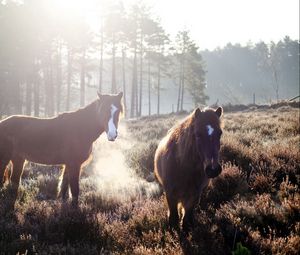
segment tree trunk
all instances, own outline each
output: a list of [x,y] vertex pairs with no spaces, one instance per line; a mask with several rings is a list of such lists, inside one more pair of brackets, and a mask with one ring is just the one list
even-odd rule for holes
[[36,74],[36,76],[34,80],[34,116],[39,117],[40,101],[40,83],[39,83],[40,81],[37,75],[39,74]]
[[137,51],[136,44],[134,50],[133,67],[132,83],[131,94],[131,103],[130,116],[131,118],[135,116],[136,97],[137,95],[136,91],[137,85]]
[[51,116],[51,118],[54,114],[54,92],[53,75],[53,65],[52,60],[50,55],[50,57],[49,64],[50,62],[49,69],[49,84],[48,82],[49,88],[49,107],[48,116]]
[[123,87],[123,94],[124,110],[124,114],[125,118],[127,117],[126,110],[127,109],[126,104],[126,78],[125,67],[125,63],[126,55],[124,47],[122,50],[122,71]]
[[183,65],[182,56],[180,60],[179,75],[179,83],[178,92],[177,107],[177,112],[179,112],[180,108],[180,104],[182,100],[181,95],[182,91],[181,93],[182,89],[182,77],[183,73],[182,75],[183,72],[182,67]]
[[66,111],[69,111],[70,109],[70,99],[71,87],[72,71],[72,52],[70,48],[68,48],[67,65],[67,90],[66,107]]
[[47,65],[43,68],[43,72],[45,79],[45,84],[44,88],[45,100],[45,107],[44,114],[46,118],[49,114],[49,66],[47,66],[48,63],[45,64]]
[[141,33],[140,49],[141,53],[140,51],[140,79],[139,96],[139,103],[138,116],[141,116],[142,112],[142,104],[143,88],[143,36]]
[[158,81],[157,86],[157,113],[159,116],[160,112],[160,77],[161,79],[160,74],[161,70],[160,61],[158,61],[158,79],[157,83]]
[[16,89],[15,96],[16,100],[15,107],[15,113],[18,114],[22,114],[22,101],[21,90],[20,85],[21,85],[19,81],[17,79],[15,80],[16,84]]
[[31,80],[27,80],[26,85],[26,115],[31,115],[32,105],[32,85]]
[[116,52],[115,45],[115,35],[113,32],[112,47],[112,80],[111,89],[111,93],[116,93],[116,72],[115,67],[116,69],[115,62],[115,50]]
[[62,71],[61,54],[61,50],[62,46],[60,41],[59,44],[57,52],[57,58],[56,69],[57,67],[56,74],[56,108],[58,114],[60,111],[61,98],[62,80]]
[[103,18],[101,18],[101,43],[100,54],[100,58],[99,75],[99,92],[102,93],[102,89],[103,75],[103,58],[104,44],[103,46],[104,42],[104,38],[103,25]]
[[48,53],[45,69],[44,71],[46,79],[45,80],[45,115],[46,117],[53,116],[54,114],[54,97],[53,78],[52,61],[51,56],[49,51]]
[[81,60],[81,66],[80,83],[80,105],[82,108],[85,104],[85,68],[86,70],[85,61],[85,56],[86,52],[85,49],[84,49]]
[[179,112],[181,99],[181,93],[182,85],[181,80],[182,80],[180,76],[179,78],[179,83],[178,92],[177,107],[177,112]]
[[279,101],[279,84],[277,71],[275,67],[273,67],[273,74],[275,81],[275,86],[276,98],[278,104]]
[[150,60],[150,56],[148,59],[148,108],[149,106],[148,110],[148,114],[150,117],[151,113],[151,73]]
[[183,111],[183,107],[184,95],[184,91],[185,85],[184,87],[185,83],[185,72],[184,61],[183,59],[182,68],[182,74],[181,89],[181,102],[180,111]]

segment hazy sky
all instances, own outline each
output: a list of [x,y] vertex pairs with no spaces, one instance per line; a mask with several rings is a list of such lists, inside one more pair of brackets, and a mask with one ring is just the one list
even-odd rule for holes
[[246,44],[250,39],[253,43],[262,40],[268,42],[272,40],[277,41],[288,35],[293,39],[299,39],[299,0],[186,0],[182,1],[178,0],[147,0],[161,18],[163,24],[168,33],[174,34],[180,29],[185,28],[189,29],[194,40],[197,41],[201,49],[213,49],[217,47],[226,45],[228,42]]
[[[179,30],[186,29],[190,30],[192,38],[196,41],[202,50],[207,48],[211,50],[219,46],[224,47],[228,42],[245,44],[250,41],[255,43],[261,40],[268,42],[272,40],[276,42],[288,35],[293,39],[299,39],[299,0],[142,0],[152,8],[153,14],[161,18],[161,21],[167,33],[174,36]],[[61,3],[65,2],[68,7],[77,7],[81,9],[89,9],[86,16],[98,27],[99,23],[96,19],[97,9],[94,8],[96,2],[99,4],[100,0],[55,0]],[[122,0],[126,6],[140,0]],[[88,2],[93,3],[88,7]],[[105,2],[110,0],[101,0]]]

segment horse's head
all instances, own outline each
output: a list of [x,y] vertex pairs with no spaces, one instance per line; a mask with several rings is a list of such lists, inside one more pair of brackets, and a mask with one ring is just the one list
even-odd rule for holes
[[98,92],[99,102],[99,116],[101,124],[107,135],[108,140],[110,141],[114,141],[117,137],[118,133],[117,131],[119,120],[120,113],[123,111],[123,107],[121,101],[123,94],[121,91],[119,94],[115,95],[103,95],[99,93]]
[[213,178],[220,174],[222,170],[221,166],[219,163],[220,137],[221,139],[222,131],[220,122],[220,118],[222,115],[223,110],[220,106],[217,110],[208,109],[202,112],[198,107],[194,113],[194,134],[195,132],[197,150],[201,157],[204,161],[205,172],[209,178]]

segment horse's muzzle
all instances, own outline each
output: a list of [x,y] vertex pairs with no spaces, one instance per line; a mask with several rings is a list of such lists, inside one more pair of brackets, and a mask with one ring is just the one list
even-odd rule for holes
[[220,164],[218,163],[216,167],[214,169],[211,164],[207,165],[205,169],[206,174],[208,178],[214,178],[218,176],[222,171],[222,168]]
[[108,141],[115,141],[118,135],[117,131],[115,132],[109,132],[107,133],[107,137]]
[[108,135],[107,139],[108,137],[108,141],[114,142],[116,139],[116,137],[109,137]]

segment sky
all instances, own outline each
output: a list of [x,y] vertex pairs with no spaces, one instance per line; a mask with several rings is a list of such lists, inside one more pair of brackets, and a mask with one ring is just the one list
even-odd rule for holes
[[179,30],[184,28],[189,29],[193,39],[197,42],[201,49],[207,49],[211,50],[219,46],[223,48],[228,42],[246,45],[249,41],[256,42],[262,41],[269,42],[272,40],[276,42],[283,38],[285,35],[289,35],[292,39],[299,39],[299,0],[187,0],[181,1],[175,0],[148,0],[148,1],[160,18],[167,32],[173,35]]
[[[277,42],[282,39],[287,35],[294,39],[299,39],[299,0],[142,0],[152,8],[152,12],[155,16],[159,17],[167,33],[173,38],[179,30],[188,29],[192,37],[197,43],[201,50],[207,49],[212,50],[218,47],[223,47],[230,42],[233,44],[238,43],[245,45],[249,42],[255,43],[261,41],[269,42],[273,41]],[[93,3],[87,11],[87,15],[91,22],[97,23],[96,14],[96,10],[92,5],[98,4],[102,1],[110,1],[108,0],[55,0],[61,3],[65,2],[68,10],[69,6],[77,7],[82,9],[87,8],[88,2]],[[122,0],[125,6],[141,0]],[[118,0],[109,0],[113,2]]]
[[[143,0],[153,8],[153,12],[159,17],[167,33],[174,37],[179,30],[186,29],[190,30],[191,36],[198,44],[202,50],[207,49],[212,50],[218,47],[223,47],[229,42],[245,45],[250,41],[254,43],[258,42],[262,40],[266,42],[274,41],[277,42],[286,35],[290,36],[293,39],[299,39],[299,0]],[[131,3],[136,0],[124,0],[125,3]]]

